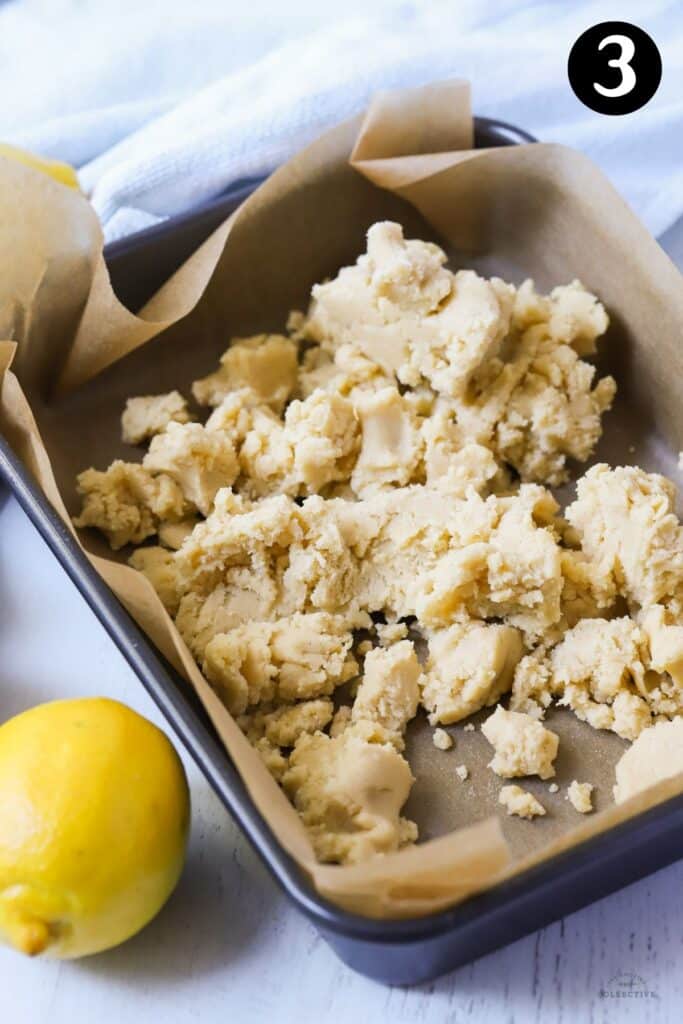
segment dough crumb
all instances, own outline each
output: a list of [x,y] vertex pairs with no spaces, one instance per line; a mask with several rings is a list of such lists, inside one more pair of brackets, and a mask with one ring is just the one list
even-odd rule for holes
[[507,814],[529,819],[538,816],[544,816],[547,812],[540,802],[529,792],[517,785],[508,785],[501,788],[499,795],[499,803],[506,807]]
[[512,685],[514,669],[522,654],[522,641],[518,631],[510,627],[474,622],[458,623],[443,630],[436,631],[429,636],[429,656],[422,692],[422,703],[429,713],[430,724],[452,724],[497,701]]
[[555,794],[559,791],[559,787],[557,783],[551,783],[548,788],[550,793]]
[[433,743],[436,748],[443,751],[449,750],[454,746],[454,741],[451,735],[442,728],[436,728],[433,733],[432,738]]
[[592,800],[593,785],[589,783],[580,783],[574,779],[567,790],[567,798],[578,812],[584,814],[590,813],[593,809]]
[[221,358],[218,370],[193,383],[192,392],[199,405],[218,406],[225,397],[235,390],[250,388],[276,412],[281,411],[286,401],[296,387],[297,375],[297,346],[293,341],[281,335],[260,334],[247,338],[235,338]]
[[77,489],[83,500],[81,514],[73,520],[76,527],[94,527],[105,534],[112,549],[116,550],[130,543],[139,544],[156,533],[164,520],[176,521],[185,517],[190,509],[178,484],[167,473],[153,474],[140,465],[116,460],[103,472],[91,468],[84,471],[77,477]]
[[387,647],[404,639],[408,636],[408,629],[404,622],[394,622],[396,623],[377,624],[375,628],[381,646]]
[[555,774],[553,762],[557,755],[559,744],[559,737],[526,714],[508,711],[498,705],[495,711],[482,726],[482,733],[495,749],[495,755],[489,766],[498,775],[505,778],[534,775],[546,780]]
[[234,481],[238,473],[238,463],[233,444],[226,435],[208,430],[200,424],[171,422],[163,432],[153,437],[147,453],[143,459],[143,467],[153,472],[165,473],[176,481],[186,499],[204,515],[208,515],[212,509],[217,492]]
[[609,620],[597,618],[584,619],[565,634],[560,644],[553,650],[550,662],[553,690],[560,698],[560,703],[570,707],[578,717],[596,728],[610,729],[625,739],[632,740],[652,722],[649,700],[653,698],[645,684],[648,661],[645,635],[636,622],[626,616]]
[[592,467],[577,483],[577,498],[566,510],[567,521],[578,531],[583,552],[597,565],[602,573],[613,576],[618,583],[620,592],[627,601],[645,608],[672,598],[683,586],[683,529],[675,513],[676,488],[672,481],[660,475],[632,466],[612,468],[602,463]]
[[419,699],[420,666],[411,641],[404,640],[388,648],[376,648],[367,654],[364,664],[364,671],[352,709],[352,723],[375,723],[399,749],[403,749],[403,738],[408,722],[416,715]]
[[459,764],[455,770],[457,775],[461,781],[466,781],[469,777],[469,769],[463,764]]
[[165,394],[140,396],[128,399],[121,419],[122,439],[125,444],[137,445],[164,431],[170,422],[186,423],[194,418],[189,412],[186,401],[178,391],[175,390]]
[[240,715],[256,705],[275,700],[286,702],[329,695],[336,687],[352,678],[358,667],[351,654],[352,634],[339,619],[326,613],[319,613],[297,614],[271,622],[247,621],[227,632],[217,632],[206,645],[203,662],[203,672],[233,714]]
[[475,725],[472,723],[466,723],[464,727],[464,731],[469,732],[474,732],[475,730]]

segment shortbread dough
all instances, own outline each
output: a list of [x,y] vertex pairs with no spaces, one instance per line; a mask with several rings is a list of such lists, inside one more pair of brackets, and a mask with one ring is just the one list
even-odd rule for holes
[[574,779],[568,788],[567,797],[575,809],[580,813],[587,814],[593,810],[592,797],[594,786],[589,783],[581,783]]
[[[106,470],[87,469],[77,478],[83,506],[75,525],[99,529],[115,549],[137,544],[129,564],[148,577],[202,671],[299,811],[321,860],[352,863],[414,842],[417,828],[400,813],[414,779],[404,753],[411,720],[425,711],[432,726],[456,723],[497,704],[481,729],[496,751],[490,767],[502,777],[553,776],[559,738],[541,722],[552,704],[563,704],[596,729],[611,729],[628,741],[678,727],[683,710],[683,530],[676,516],[672,482],[634,467],[593,466],[577,483],[576,496],[563,514],[550,490],[592,455],[617,386],[589,363],[610,323],[601,302],[576,279],[541,295],[530,280],[517,287],[466,268],[448,269],[444,251],[432,242],[404,238],[400,224],[380,221],[368,231],[367,253],[312,290],[309,307],[291,314],[284,333],[233,339],[216,369],[190,386],[197,404],[210,407],[203,423],[195,420],[180,392],[130,398],[121,422],[125,441],[150,444],[140,463],[116,461]],[[533,796],[511,785],[500,792],[508,812],[529,817],[545,813]],[[590,808],[590,783],[573,783],[568,796],[581,812]],[[634,776],[625,760],[618,792],[629,793]],[[434,744],[448,750],[451,736],[436,728]],[[456,766],[455,780],[468,779],[467,766]]]
[[415,824],[399,815],[414,780],[408,763],[390,742],[371,742],[351,724],[333,739],[321,731],[302,735],[295,745],[282,781],[307,827],[317,854],[323,861],[357,862],[379,853],[390,852],[418,838]]
[[501,788],[499,795],[499,803],[505,807],[508,815],[512,815],[527,819],[531,819],[537,816],[544,816],[546,812],[542,804],[529,792],[517,785],[509,785]]
[[175,390],[165,394],[133,397],[127,400],[126,406],[121,418],[122,440],[126,443],[136,445],[164,431],[170,422],[187,423],[193,418],[188,409],[187,401]]
[[633,744],[622,756],[616,766],[616,784],[614,788],[614,796],[617,803],[621,803],[651,786],[659,782],[683,772],[683,718],[678,717],[670,721],[663,721],[644,731]]
[[557,756],[559,741],[557,734],[546,728],[533,718],[522,713],[506,710],[499,704],[495,711],[482,725],[482,733],[494,748],[495,754],[490,766],[495,773],[504,778],[538,775],[542,780],[555,776],[553,762]]

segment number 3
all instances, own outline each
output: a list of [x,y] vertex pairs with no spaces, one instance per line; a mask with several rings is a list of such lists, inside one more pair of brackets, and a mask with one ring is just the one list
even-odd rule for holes
[[608,61],[608,66],[618,68],[621,74],[621,82],[615,87],[605,87],[598,82],[593,83],[594,89],[603,96],[613,98],[625,96],[632,91],[637,82],[636,75],[630,63],[635,54],[635,45],[630,37],[620,34],[615,34],[604,37],[598,47],[598,51],[613,43],[619,45],[620,49],[619,56]]

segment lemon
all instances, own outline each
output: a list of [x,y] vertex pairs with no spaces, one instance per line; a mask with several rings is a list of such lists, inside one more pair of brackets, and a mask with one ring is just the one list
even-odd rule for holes
[[189,822],[189,794],[183,766],[171,743],[160,730],[126,706],[110,699],[93,698],[57,701],[36,707],[0,725],[0,937],[23,953],[71,958],[92,954],[120,943],[143,927],[157,913],[175,887],[183,866]]
[[0,156],[8,158],[27,165],[46,174],[67,187],[79,189],[79,184],[76,172],[70,165],[62,162],[41,157],[19,148],[0,142]]

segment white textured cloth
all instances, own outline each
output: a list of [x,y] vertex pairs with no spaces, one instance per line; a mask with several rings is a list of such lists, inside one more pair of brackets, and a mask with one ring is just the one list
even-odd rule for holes
[[[374,91],[455,76],[472,81],[474,112],[516,123],[544,141],[558,141],[584,150],[599,164],[656,235],[683,213],[683,8],[678,0],[561,3],[502,0],[419,0],[413,4],[391,0],[345,0],[344,5],[298,0],[202,0],[154,2],[147,0],[0,0],[0,138],[74,163],[111,240],[193,206],[238,181],[268,173],[331,124],[360,111]],[[566,76],[567,54],[578,35],[590,25],[607,20],[630,20],[652,34],[662,54],[664,73],[658,93],[644,109],[623,117],[606,117],[588,110],[573,95]]]

